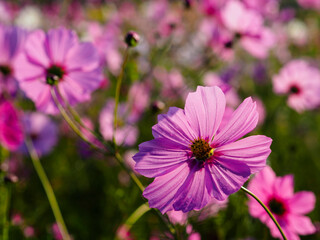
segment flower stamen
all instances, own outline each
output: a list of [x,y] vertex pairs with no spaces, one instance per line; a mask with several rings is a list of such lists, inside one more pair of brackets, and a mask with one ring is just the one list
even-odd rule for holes
[[207,140],[201,139],[197,139],[193,141],[191,146],[191,150],[195,158],[200,161],[204,161],[210,158],[214,153],[214,149],[210,147],[210,146]]

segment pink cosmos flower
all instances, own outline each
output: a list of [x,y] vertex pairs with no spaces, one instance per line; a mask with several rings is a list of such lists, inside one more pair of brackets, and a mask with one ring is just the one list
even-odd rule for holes
[[306,110],[314,109],[319,106],[320,102],[320,71],[317,69],[309,65],[306,61],[302,60],[292,60],[283,67],[277,75],[273,76],[273,88],[276,94],[287,94],[288,98],[287,102],[289,106],[299,112]]
[[51,228],[53,235],[54,239],[57,240],[63,240],[63,237],[60,231],[59,227],[57,223],[54,223],[51,227]]
[[[262,202],[267,205],[276,218],[288,239],[293,240],[298,240],[300,239],[298,235],[306,235],[314,233],[316,229],[309,218],[303,215],[311,212],[314,208],[316,199],[314,193],[307,191],[302,191],[294,193],[293,175],[287,175],[283,177],[277,177],[273,171],[268,165],[263,170],[254,177],[249,183],[248,188],[259,197]],[[272,220],[262,207],[253,199],[251,197],[248,203],[250,213],[253,217],[258,218],[269,227],[270,230],[273,237],[281,239],[281,234]]]
[[57,84],[63,97],[72,105],[81,102],[89,100],[92,91],[98,88],[103,78],[101,72],[99,65],[99,55],[91,43],[80,43],[75,32],[66,29],[62,27],[57,29],[50,29],[47,34],[40,29],[29,34],[25,44],[25,52],[19,56],[16,62],[16,74],[20,87],[26,94],[30,98],[35,102],[37,108],[41,111],[52,114],[58,113],[58,110],[51,96],[50,90],[52,86]]
[[[24,128],[26,133],[31,139],[33,143],[35,149],[37,153],[41,156],[49,153],[56,144],[58,140],[58,129],[56,125],[47,115],[36,112],[31,113],[26,113],[23,117]],[[25,145],[21,145],[21,151],[25,153],[28,152]]]
[[6,101],[0,103],[0,144],[4,146],[6,148],[10,150],[15,150],[19,147],[23,140],[23,131],[22,126],[20,122],[17,110],[14,107],[10,102]]
[[255,104],[250,97],[244,100],[240,106],[234,111],[231,118],[224,128],[217,132],[224,114],[226,102],[225,96],[219,87],[202,87],[198,86],[197,91],[188,95],[184,109],[171,107],[167,114],[163,114],[158,117],[158,123],[152,129],[154,139],[139,145],[139,151],[133,158],[136,162],[135,170],[147,177],[155,177],[154,181],[146,188],[143,194],[149,201],[150,207],[157,208],[163,213],[172,210],[187,212],[194,209],[199,210],[208,204],[211,199],[224,200],[231,194],[238,191],[251,174],[259,171],[265,166],[265,162],[270,153],[271,139],[262,135],[252,136],[238,140],[256,127],[258,120],[258,115]]
[[256,11],[246,8],[243,3],[237,0],[230,0],[225,6],[222,10],[221,15],[222,20],[226,28],[234,33],[234,38],[232,44],[239,40],[241,46],[253,56],[259,58],[267,58],[269,51],[275,44],[273,32],[269,29],[263,26],[263,20],[261,16]]
[[27,35],[26,31],[23,30],[17,27],[12,26],[12,27],[0,25],[0,52],[1,50],[0,59],[0,95],[5,91],[8,93],[13,94],[16,92],[18,84],[17,83],[14,74],[15,76],[14,62],[17,56],[22,50],[24,45],[25,39]]

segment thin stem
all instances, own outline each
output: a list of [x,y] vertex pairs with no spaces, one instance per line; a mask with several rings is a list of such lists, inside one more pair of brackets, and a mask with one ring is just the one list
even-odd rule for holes
[[117,122],[117,117],[118,107],[119,103],[121,86],[123,78],[125,67],[126,64],[128,60],[129,52],[129,47],[127,47],[124,54],[124,60],[121,67],[120,73],[117,79],[116,89],[115,96],[114,116],[113,136],[113,142],[116,148],[115,136],[116,134]]
[[45,191],[55,218],[59,228],[64,240],[71,240],[66,226],[63,218],[57,201],[54,192],[50,183],[41,164],[40,160],[32,142],[32,141],[29,136],[26,136],[25,139],[26,145],[28,149],[32,162],[41,182],[43,187]]
[[136,222],[139,218],[143,216],[146,212],[150,210],[150,209],[147,203],[143,203],[140,207],[135,210],[126,221],[124,224],[129,231],[131,228]]
[[2,240],[8,240],[9,238],[9,229],[8,214],[10,206],[11,190],[11,184],[9,183],[7,184],[5,184],[6,193],[5,194],[5,200],[3,208],[4,209],[3,214],[3,225]]
[[88,143],[93,147],[97,149],[100,149],[100,147],[95,144],[87,139],[78,127],[76,123],[74,122],[73,121],[59,101],[54,88],[53,86],[51,89],[51,94],[55,103],[63,117],[75,133],[84,141]]
[[276,225],[280,232],[284,240],[288,240],[287,239],[281,227],[271,212],[265,204],[254,194],[249,190],[242,186],[241,189],[242,190],[248,194],[256,200],[264,209],[268,214],[273,221]]

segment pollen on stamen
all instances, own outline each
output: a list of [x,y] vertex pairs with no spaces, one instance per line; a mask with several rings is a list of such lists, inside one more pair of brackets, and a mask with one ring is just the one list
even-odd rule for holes
[[200,161],[204,161],[210,158],[214,153],[214,148],[211,148],[208,141],[203,139],[197,139],[192,142],[191,149],[193,155],[196,159]]

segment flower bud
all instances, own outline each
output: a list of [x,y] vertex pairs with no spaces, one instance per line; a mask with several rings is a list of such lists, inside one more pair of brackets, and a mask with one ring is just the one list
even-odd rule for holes
[[140,37],[137,33],[133,31],[129,31],[125,37],[125,41],[128,47],[135,47],[138,43],[140,39]]

